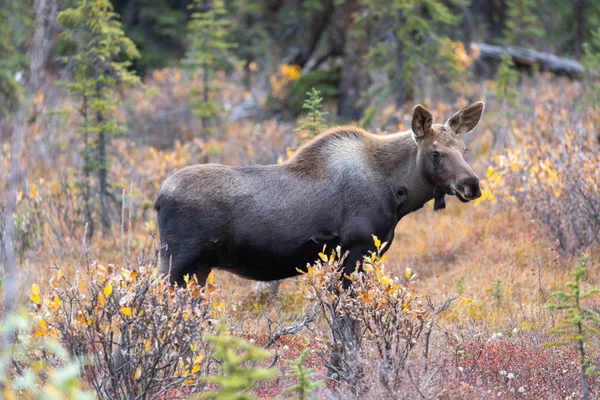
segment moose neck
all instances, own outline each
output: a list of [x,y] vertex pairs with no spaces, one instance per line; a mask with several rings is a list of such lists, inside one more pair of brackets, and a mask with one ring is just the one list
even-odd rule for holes
[[[412,137],[412,132],[407,131],[381,137],[380,148],[378,153],[381,157],[382,166],[388,171],[386,175],[389,180],[390,187],[404,187],[407,191],[407,197],[404,203],[400,208],[399,213],[399,218],[423,207],[425,203],[433,199],[434,186],[428,181],[419,165],[418,158],[418,149],[417,144]],[[389,166],[395,166],[389,174]]]

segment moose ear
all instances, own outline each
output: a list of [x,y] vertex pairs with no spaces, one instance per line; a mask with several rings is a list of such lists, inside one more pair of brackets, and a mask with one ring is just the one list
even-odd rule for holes
[[411,127],[415,137],[419,138],[430,132],[431,130],[433,119],[431,114],[426,108],[419,104],[414,107],[412,115]]
[[475,128],[482,116],[484,108],[484,103],[480,101],[467,106],[455,114],[446,121],[446,125],[453,129],[457,134],[463,134],[468,132]]

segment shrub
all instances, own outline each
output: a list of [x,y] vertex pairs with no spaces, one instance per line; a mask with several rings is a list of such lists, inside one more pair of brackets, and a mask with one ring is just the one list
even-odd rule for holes
[[[83,400],[96,398],[92,392],[86,391],[81,375],[81,359],[71,357],[65,348],[55,341],[49,338],[42,338],[38,335],[32,334],[32,317],[23,315],[13,315],[8,317],[0,327],[0,335],[4,338],[12,338],[10,345],[0,351],[0,397],[7,400],[16,399],[43,399],[47,398],[69,400]],[[42,325],[46,323],[39,321]]]
[[218,316],[217,303],[213,301],[214,287],[209,283],[206,289],[201,288],[194,278],[189,280],[187,288],[171,287],[165,278],[157,278],[150,268],[140,267],[136,270],[120,269],[93,264],[82,274],[77,273],[74,280],[67,279],[62,270],[57,270],[51,280],[50,295],[45,299],[40,298],[40,287],[33,285],[32,300],[36,305],[41,326],[36,331],[36,335],[43,336],[52,335],[60,339],[72,356],[88,358],[88,362],[83,370],[83,376],[95,389],[99,397],[113,399],[157,398],[186,385],[189,392],[203,388],[203,383],[197,376],[208,370],[211,348],[204,339],[204,333],[212,331],[212,319]]
[[403,280],[385,273],[384,260],[380,255],[387,243],[381,243],[375,236],[376,251],[363,262],[363,271],[356,271],[346,278],[351,280],[350,290],[343,290],[340,275],[344,259],[339,247],[328,256],[323,253],[319,255],[321,259],[304,273],[304,279],[309,286],[309,292],[316,300],[328,325],[332,343],[328,367],[333,376],[350,384],[354,390],[359,392],[367,390],[370,384],[364,380],[366,367],[376,372],[381,384],[392,396],[404,382],[399,377],[404,370],[412,350],[419,341],[427,320],[428,309],[422,306],[413,288],[415,276],[410,269],[406,270]]
[[597,194],[600,190],[600,156],[594,148],[595,144],[587,142],[581,131],[567,130],[558,143],[527,140],[521,149],[507,150],[506,154],[498,157],[494,166],[488,168],[485,191],[482,199],[499,200],[510,209],[516,204],[528,214],[539,220],[549,228],[553,236],[558,239],[563,250],[574,252],[600,242],[600,198]]

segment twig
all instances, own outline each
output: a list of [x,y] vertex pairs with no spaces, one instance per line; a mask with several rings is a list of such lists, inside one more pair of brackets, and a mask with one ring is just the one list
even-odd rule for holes
[[[271,336],[267,343],[264,347],[266,349],[270,347],[275,343],[282,337],[286,335],[294,335],[301,331],[305,326],[314,321],[317,313],[317,309],[316,309],[304,316],[303,320],[297,323],[298,319],[294,321],[295,324],[285,327],[281,328],[275,332],[274,336]],[[273,322],[270,317],[266,316],[270,331]]]

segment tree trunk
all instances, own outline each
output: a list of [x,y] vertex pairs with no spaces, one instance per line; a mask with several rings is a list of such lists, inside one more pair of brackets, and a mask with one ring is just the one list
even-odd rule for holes
[[486,8],[489,26],[491,35],[490,40],[494,40],[502,37],[504,33],[504,29],[506,24],[506,9],[507,9],[505,0],[494,0],[484,2],[488,4]]
[[106,154],[107,140],[103,125],[103,118],[102,114],[98,112],[96,115],[96,122],[99,126],[98,141],[98,155],[97,159],[98,163],[98,177],[99,193],[101,209],[101,220],[103,231],[103,237],[110,237],[112,233],[111,230],[111,222],[108,204],[107,185],[107,176],[108,168]]
[[359,120],[363,115],[364,111],[363,107],[358,105],[361,96],[365,94],[368,89],[369,83],[369,77],[364,64],[364,60],[368,51],[368,38],[353,31],[354,27],[353,20],[353,16],[360,9],[359,0],[347,0],[344,13],[345,37],[343,51],[343,62],[341,67],[339,89],[340,87],[340,97],[338,107],[338,113],[339,117],[350,120]]
[[[203,96],[202,100],[206,108],[210,100],[209,93],[209,68],[207,64],[203,64]],[[209,118],[204,115],[201,119],[201,123],[202,127],[201,128],[204,132],[202,133],[207,134],[208,126],[209,122]]]
[[81,113],[83,114],[84,124],[85,128],[83,132],[84,139],[83,160],[83,178],[81,184],[83,192],[84,207],[86,226],[86,237],[87,243],[91,243],[95,229],[92,213],[91,202],[90,176],[91,170],[91,160],[92,160],[89,141],[89,134],[87,129],[88,123],[88,116],[87,97],[84,95]]
[[35,28],[32,41],[35,45],[31,47],[30,64],[30,83],[32,87],[38,87],[43,76],[42,75],[46,66],[53,38],[52,35],[54,20],[58,8],[55,0],[35,0],[34,7],[36,11],[35,22]]
[[[16,223],[14,215],[16,207],[19,186],[22,148],[24,132],[25,115],[31,104],[30,100],[22,104],[16,118],[14,123],[11,160],[6,197],[6,204],[4,218],[4,231],[2,237],[3,250],[5,270],[5,277],[3,280],[3,292],[4,292],[2,316],[3,321],[9,315],[16,311],[18,286],[18,269],[16,265],[16,249],[18,245],[17,240]],[[9,346],[12,340],[11,334],[8,330],[3,336],[1,345],[5,348]]]
[[310,58],[316,48],[319,41],[328,27],[330,20],[335,8],[334,0],[325,0],[321,2],[322,8],[313,17],[308,30],[302,30],[301,32],[304,38],[302,47],[295,55],[291,57],[288,63],[294,65],[304,66]]
[[574,12],[576,27],[576,40],[575,47],[576,55],[579,59],[583,54],[583,44],[585,40],[584,28],[585,24],[584,7],[585,9],[585,0],[574,0],[573,4],[574,8]]

